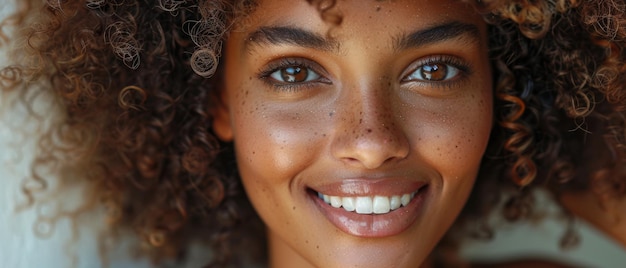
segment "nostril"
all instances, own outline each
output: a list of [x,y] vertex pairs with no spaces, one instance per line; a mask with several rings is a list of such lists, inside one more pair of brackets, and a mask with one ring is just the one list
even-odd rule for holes
[[384,128],[379,129],[370,126],[362,128],[353,128],[347,133],[348,128],[344,129],[339,135],[335,137],[332,143],[332,151],[336,159],[340,159],[346,164],[354,166],[358,165],[369,169],[373,169],[385,164],[406,158],[409,152],[409,143],[405,133],[398,129]]

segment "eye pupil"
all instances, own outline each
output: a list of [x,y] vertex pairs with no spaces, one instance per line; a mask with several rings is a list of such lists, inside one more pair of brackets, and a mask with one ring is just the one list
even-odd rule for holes
[[448,69],[446,65],[444,64],[437,63],[435,64],[424,65],[421,70],[421,74],[424,79],[434,81],[441,81],[445,79],[448,73]]
[[308,71],[306,68],[296,67],[286,67],[288,68],[281,69],[281,76],[285,82],[301,82],[305,81],[308,76]]

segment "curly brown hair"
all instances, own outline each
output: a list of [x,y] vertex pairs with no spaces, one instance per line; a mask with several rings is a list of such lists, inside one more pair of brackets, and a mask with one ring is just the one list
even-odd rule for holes
[[[221,77],[220,52],[229,28],[254,8],[253,0],[216,1],[130,0],[78,0],[48,1],[41,12],[34,12],[41,1],[29,0],[14,16],[4,21],[0,38],[7,40],[7,25],[26,30],[15,35],[25,37],[19,65],[2,68],[0,79],[5,92],[16,91],[25,96],[50,93],[62,108],[64,118],[43,135],[31,177],[22,189],[32,203],[47,188],[52,178],[39,174],[37,166],[55,167],[60,175],[56,179],[62,185],[78,180],[87,181],[90,186],[84,208],[104,206],[111,229],[130,228],[146,243],[145,252],[155,260],[183,258],[191,241],[206,241],[215,252],[211,266],[239,265],[240,258],[232,258],[233,247],[241,243],[263,242],[262,225],[248,202],[239,181],[231,144],[219,142],[210,128]],[[461,219],[484,219],[505,192],[514,192],[503,213],[511,220],[527,217],[533,211],[529,190],[536,186],[548,188],[554,192],[591,189],[604,198],[623,196],[626,191],[626,172],[625,86],[626,4],[622,1],[538,0],[470,0],[489,23],[491,56],[493,61],[496,121],[476,186]],[[322,17],[331,23],[341,24],[341,16],[333,11],[335,1],[307,0],[319,9]],[[29,98],[21,98],[29,105],[35,105]]]
[[[548,189],[558,203],[563,193],[591,192],[598,198],[600,207],[610,207],[610,202],[623,198],[626,190],[624,143],[624,56],[624,31],[621,26],[626,22],[624,1],[573,1],[498,1],[479,5],[490,25],[490,47],[497,80],[495,91],[497,101],[495,106],[498,125],[494,127],[489,150],[484,157],[478,181],[458,225],[472,228],[459,228],[466,234],[489,240],[494,233],[486,215],[495,212],[511,222],[535,217],[534,189],[538,187]],[[576,215],[566,209],[563,215],[568,222],[559,244],[564,249],[576,246],[580,241],[574,224]]]
[[[472,202],[468,207],[483,207],[480,214],[492,209],[493,201],[507,184],[515,186],[514,195],[506,204],[504,216],[512,220],[528,216],[533,211],[529,193],[532,186],[546,187],[556,195],[566,191],[591,190],[604,200],[623,196],[626,191],[624,147],[624,106],[626,99],[624,88],[624,53],[622,49],[626,32],[621,28],[626,22],[624,1],[599,1],[553,0],[547,1],[479,1],[478,7],[490,24],[490,48],[497,79],[495,91],[497,101],[495,108],[499,121],[493,132],[494,141],[485,157]],[[480,196],[491,196],[490,200]]]

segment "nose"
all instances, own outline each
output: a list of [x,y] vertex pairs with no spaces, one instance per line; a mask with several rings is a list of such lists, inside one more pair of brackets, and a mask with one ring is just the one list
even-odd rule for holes
[[338,102],[335,133],[331,146],[332,156],[348,165],[370,169],[374,169],[395,161],[399,161],[408,157],[410,145],[407,136],[398,122],[402,118],[394,110],[394,102],[391,94],[386,94],[383,90],[369,89],[364,89],[343,95]]

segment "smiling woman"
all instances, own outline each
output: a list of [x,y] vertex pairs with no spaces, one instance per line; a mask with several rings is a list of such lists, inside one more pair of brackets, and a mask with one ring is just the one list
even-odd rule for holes
[[[142,249],[156,261],[184,259],[194,241],[206,242],[213,250],[212,267],[246,266],[257,242],[267,244],[266,260],[255,260],[273,267],[425,267],[439,260],[437,246],[455,221],[466,224],[470,219],[484,220],[502,195],[512,196],[504,214],[515,219],[526,215],[528,191],[534,184],[547,186],[556,193],[563,189],[592,189],[590,181],[610,182],[612,195],[622,196],[625,182],[591,174],[609,169],[617,173],[623,149],[623,68],[621,32],[602,35],[611,23],[584,16],[606,7],[571,0],[524,3],[501,1],[469,3],[455,0],[327,1],[241,0],[232,1],[49,1],[41,14],[27,8],[4,23],[21,27],[36,25],[24,33],[28,44],[17,55],[20,64],[2,69],[3,92],[18,92],[24,96],[51,94],[65,113],[43,137],[31,177],[22,188],[32,202],[37,202],[53,180],[61,186],[82,181],[89,185],[84,206],[72,214],[103,206],[113,234],[130,227],[145,244]],[[570,133],[584,119],[600,134],[588,138],[595,144],[612,141],[592,150],[580,148],[588,136]],[[572,152],[587,156],[598,153],[608,157],[584,165]],[[572,173],[574,164],[581,164],[587,177],[580,179]],[[43,166],[58,171],[59,177],[39,174]],[[27,97],[24,105],[36,105]],[[563,57],[574,65],[563,65]]]
[[285,5],[280,1],[262,1],[246,18],[245,22],[234,28],[226,41],[224,77],[221,112],[216,116],[213,129],[222,140],[234,142],[240,175],[248,196],[268,229],[270,263],[272,267],[340,267],[357,266],[388,267],[393,264],[408,267],[422,263],[461,210],[474,182],[490,134],[492,90],[485,22],[463,3],[452,1],[441,2],[397,1],[387,3],[340,1],[335,8],[341,11],[343,22],[333,26],[317,16],[319,10],[303,1]]

